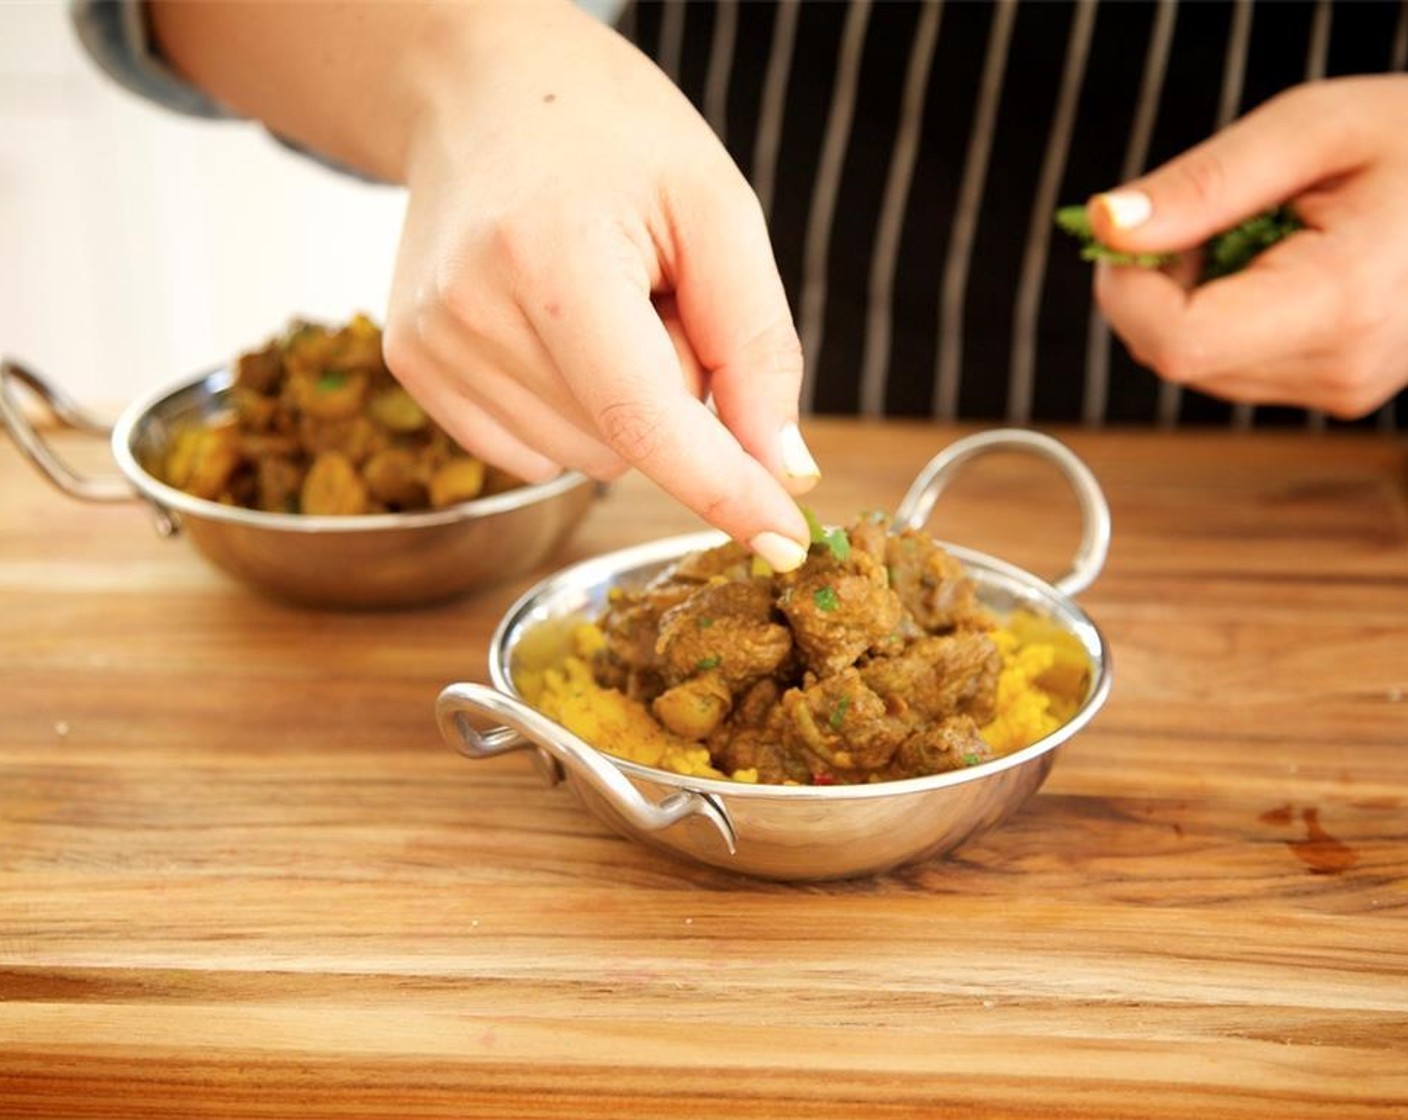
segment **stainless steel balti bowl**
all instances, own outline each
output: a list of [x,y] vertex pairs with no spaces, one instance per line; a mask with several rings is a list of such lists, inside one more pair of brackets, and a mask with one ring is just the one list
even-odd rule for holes
[[1105,701],[1112,680],[1109,652],[1098,628],[1071,597],[1090,585],[1103,566],[1110,535],[1108,507],[1093,475],[1069,449],[1050,437],[1022,430],[995,430],[957,441],[929,462],[898,507],[891,529],[922,528],[944,483],[971,458],[990,451],[1027,451],[1058,465],[1076,490],[1083,516],[1083,538],[1070,572],[1053,584],[990,556],[954,545],[943,546],[964,563],[984,603],[999,616],[1018,610],[1033,611],[1076,639],[1090,659],[1087,694],[1071,720],[1021,751],[960,771],[874,784],[817,786],[753,784],[678,775],[601,753],[524,702],[514,682],[529,634],[534,658],[544,658],[544,638],[564,653],[572,622],[598,616],[612,587],[636,587],[688,553],[721,543],[719,534],[703,533],[661,540],[574,565],[531,589],[512,606],[493,635],[489,665],[492,686],[463,682],[447,687],[438,699],[437,718],[446,742],[473,759],[527,748],[535,753],[550,781],[565,781],[593,813],[630,838],[688,859],[755,876],[784,880],[818,880],[872,874],[946,852],[1010,816],[1039,788],[1054,762],[1057,749],[1090,721]]
[[87,477],[76,474],[58,458],[22,412],[12,389],[17,381],[39,396],[63,424],[98,435],[110,432],[44,378],[9,360],[0,365],[0,417],[18,446],[55,485],[71,496],[97,502],[144,500],[151,506],[161,535],[185,535],[211,563],[252,588],[275,597],[314,606],[344,609],[402,607],[444,600],[523,573],[549,558],[579,523],[594,497],[594,484],[583,475],[570,471],[542,484],[530,485],[433,511],[338,517],[260,512],[196,498],[162,482],[147,466],[162,460],[175,432],[228,411],[233,374],[224,367],[158,392],[127,407],[110,431],[111,450],[121,476]]

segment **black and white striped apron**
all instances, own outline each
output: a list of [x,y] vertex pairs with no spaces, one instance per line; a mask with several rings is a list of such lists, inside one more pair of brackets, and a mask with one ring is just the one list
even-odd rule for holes
[[[1282,89],[1318,77],[1404,69],[1408,56],[1408,3],[1386,2],[1023,0],[980,2],[644,0],[623,12],[620,27],[676,81],[713,126],[760,195],[808,361],[803,407],[812,412],[1036,423],[1352,426],[1298,409],[1235,405],[1163,382],[1136,363],[1103,323],[1091,299],[1089,266],[1051,220],[1057,206],[1083,200],[1172,157]],[[1408,430],[1408,391],[1352,427]]]

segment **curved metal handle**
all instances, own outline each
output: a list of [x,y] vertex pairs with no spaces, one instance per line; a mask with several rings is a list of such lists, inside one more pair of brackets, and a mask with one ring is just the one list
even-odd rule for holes
[[22,452],[55,485],[67,494],[85,501],[105,502],[130,501],[136,496],[127,482],[119,476],[90,477],[77,473],[57,457],[30,423],[13,395],[12,383],[20,382],[42,400],[50,411],[67,426],[94,435],[110,435],[110,427],[84,410],[58,388],[50,384],[39,375],[13,361],[7,359],[0,362],[0,419]]
[[[736,834],[726,810],[717,800],[705,793],[684,790],[670,795],[657,803],[649,801],[604,755],[564,728],[521,701],[491,687],[474,683],[456,683],[445,688],[437,699],[436,718],[443,738],[450,746],[470,758],[479,759],[537,747],[568,772],[586,782],[632,824],[646,831],[661,831],[690,816],[704,817],[718,831],[731,854],[736,851]],[[482,732],[471,725],[469,715],[488,716],[503,725]]]
[[1020,429],[994,429],[957,440],[933,457],[917,476],[896,509],[894,528],[922,529],[927,523],[937,499],[955,472],[977,456],[997,451],[1027,452],[1049,461],[1061,471],[1076,493],[1082,517],[1082,537],[1069,571],[1053,583],[1058,590],[1073,597],[1090,586],[1104,567],[1111,536],[1111,519],[1108,505],[1098,480],[1082,460],[1062,442],[1039,432]]

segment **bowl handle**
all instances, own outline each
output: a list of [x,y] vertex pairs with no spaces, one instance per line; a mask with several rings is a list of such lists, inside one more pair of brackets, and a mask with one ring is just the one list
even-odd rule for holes
[[[437,701],[436,716],[443,739],[456,750],[473,759],[487,758],[536,746],[565,771],[586,782],[632,824],[645,831],[661,831],[690,816],[701,816],[717,829],[731,854],[736,851],[736,834],[725,807],[709,794],[684,789],[657,802],[649,801],[608,758],[564,728],[521,701],[491,687],[475,683],[456,683],[444,688]],[[472,725],[470,715],[487,716],[502,725],[485,731]]]
[[19,382],[40,398],[55,417],[68,427],[94,435],[110,435],[110,427],[87,413],[60,390],[32,371],[12,360],[0,360],[0,419],[18,447],[38,470],[62,491],[81,500],[99,502],[131,501],[137,496],[121,476],[90,477],[77,473],[56,456],[25,415],[14,395],[12,383]]
[[961,438],[934,456],[916,477],[896,509],[894,529],[922,529],[927,523],[937,499],[953,475],[972,459],[991,452],[1027,452],[1056,465],[1074,489],[1082,516],[1082,537],[1069,571],[1053,583],[1062,592],[1073,597],[1090,586],[1104,567],[1111,536],[1111,519],[1108,504],[1097,479],[1083,461],[1061,441],[1041,433],[1020,429],[996,429]]

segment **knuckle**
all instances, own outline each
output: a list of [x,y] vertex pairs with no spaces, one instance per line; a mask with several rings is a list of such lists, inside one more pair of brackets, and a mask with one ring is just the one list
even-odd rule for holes
[[658,410],[640,401],[625,400],[608,403],[599,409],[594,420],[606,443],[628,463],[639,464],[653,459],[660,449],[663,435],[662,419]]
[[1176,166],[1176,189],[1187,197],[1189,206],[1200,208],[1217,206],[1225,196],[1227,188],[1227,171],[1223,161],[1214,151],[1198,150],[1188,154]]
[[707,522],[714,525],[733,525],[740,522],[740,504],[736,496],[724,490],[710,495],[701,502],[698,511],[701,517]]
[[518,293],[531,286],[533,270],[541,265],[542,256],[535,248],[538,240],[530,231],[526,223],[512,216],[503,216],[488,224],[474,244],[444,253],[434,274],[432,299],[434,303],[465,329],[478,333],[491,331],[501,315],[500,303],[490,293]]
[[771,323],[751,336],[745,343],[742,350],[744,360],[750,368],[755,369],[771,380],[800,380],[804,369],[804,356],[802,342],[793,324],[789,321]]

